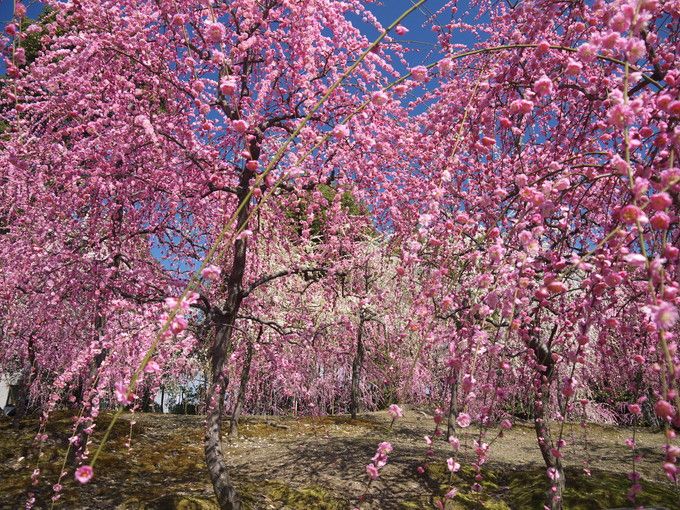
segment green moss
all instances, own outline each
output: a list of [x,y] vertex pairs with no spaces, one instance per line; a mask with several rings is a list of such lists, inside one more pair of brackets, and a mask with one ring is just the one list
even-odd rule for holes
[[305,510],[309,509],[328,510],[344,510],[350,505],[348,501],[338,498],[326,490],[318,486],[294,487],[284,482],[275,480],[271,481],[246,483],[237,488],[243,501],[245,508],[254,510],[267,507],[280,508],[288,510]]
[[[306,510],[311,508],[321,510],[343,510],[347,508],[348,502],[334,496],[329,492],[318,486],[295,487],[280,481],[266,481],[264,482],[249,482],[237,485],[237,489],[246,509],[256,510],[267,507],[276,508],[284,508],[288,510]],[[218,506],[215,500],[200,497],[175,494],[171,494],[151,499],[141,495],[127,499],[121,504],[117,506],[115,510],[217,510]]]
[[12,474],[4,473],[0,480],[0,493],[7,495],[15,495],[17,496],[23,493],[24,489],[27,487],[30,480],[30,474],[29,476],[24,472],[16,472]]
[[132,498],[117,506],[115,510],[220,510],[216,500],[173,494],[168,495],[146,502],[137,498]]
[[281,419],[275,422],[268,422],[264,423],[255,419],[249,418],[242,421],[239,427],[239,435],[244,438],[259,438],[288,435],[311,435],[326,434],[328,426],[336,426],[344,428],[351,427],[360,427],[384,431],[385,427],[384,425],[368,419],[358,418],[353,420],[348,416],[335,416],[309,417],[288,418]]
[[[543,508],[548,481],[544,470],[536,467],[527,466],[519,470],[508,469],[503,471],[483,469],[482,491],[478,494],[469,489],[474,482],[475,471],[466,465],[462,470],[453,477],[452,484],[460,490],[454,500],[460,508],[471,509],[503,510],[519,508]],[[568,467],[565,471],[566,481],[566,488],[564,496],[565,508],[571,510],[591,510],[618,507],[630,507],[631,503],[626,496],[631,484],[624,473],[617,474],[608,472],[593,470],[591,476],[587,476],[582,470]],[[643,491],[636,500],[636,504],[640,505],[676,508],[680,492],[668,484],[642,480]],[[429,464],[426,474],[426,481],[435,495],[440,497],[450,489],[449,475],[443,463]]]
[[383,427],[383,425],[371,420],[364,418],[359,418],[353,419],[349,416],[344,415],[340,416],[307,417],[302,419],[303,423],[310,423],[316,425],[331,425],[354,426],[368,427],[369,428]]
[[[606,509],[616,507],[627,507],[632,506],[626,495],[631,484],[623,472],[619,474],[593,470],[591,476],[587,476],[582,470],[571,468],[566,468],[566,476],[565,507],[574,510]],[[543,503],[543,496],[546,485],[546,479],[544,474],[536,470],[526,470],[515,474],[510,483],[510,490],[508,500],[514,507],[536,506]],[[641,505],[671,508],[677,508],[677,503],[680,497],[680,491],[667,484],[643,481],[641,483],[643,489],[636,499],[636,504]]]
[[271,483],[267,492],[268,496],[273,500],[284,504],[288,508],[292,510],[303,510],[311,508],[315,508],[321,510],[338,510],[346,507],[346,502],[339,500],[332,496],[322,488],[314,486],[310,487],[295,488],[283,483]]
[[276,427],[263,423],[253,423],[251,424],[244,424],[239,427],[239,435],[243,438],[261,438],[284,434],[288,432],[286,429]]
[[[122,508],[199,508],[216,508],[216,506],[195,506],[197,500],[190,495],[198,490],[210,494],[211,488],[204,462],[201,437],[202,429],[194,424],[177,426],[176,422],[159,420],[160,429],[153,427],[148,432],[142,423],[132,424],[132,449],[127,448],[131,427],[129,414],[117,421],[95,467],[96,477],[86,486],[77,485],[72,478],[73,463],[67,463],[68,474],[62,481],[64,492],[59,504],[61,508],[77,508],[82,501],[95,497],[117,504],[124,500]],[[40,484],[32,488],[36,493],[38,507],[49,507],[50,489],[58,477],[58,472],[66,454],[68,439],[72,432],[73,418],[69,411],[59,411],[51,416],[46,428],[48,440],[42,444],[42,450],[38,459],[39,448],[34,438],[39,426],[37,419],[31,418],[24,420],[18,430],[14,430],[8,420],[0,420],[0,453],[7,462],[0,464],[0,508],[12,498],[23,498],[30,483],[31,473],[37,462],[41,470]],[[97,420],[91,450],[96,449],[112,417],[112,413],[103,413]],[[190,496],[167,495],[169,486],[175,494],[184,493]],[[160,503],[177,499],[179,506]]]
[[[114,426],[112,437],[96,463],[96,477],[86,487],[75,484],[71,467],[63,482],[64,492],[59,508],[78,508],[84,500],[96,507],[100,503],[107,508],[117,505],[120,510],[181,509],[212,510],[217,505],[210,496],[212,489],[205,465],[201,438],[203,431],[199,420],[179,420],[166,416],[142,416],[133,428],[131,450],[127,446],[131,415],[126,415]],[[483,469],[482,492],[471,491],[476,473],[470,466],[464,466],[451,482],[444,462],[432,462],[421,480],[428,486],[414,496],[400,503],[403,510],[432,509],[435,498],[441,498],[453,485],[460,490],[458,495],[447,503],[446,510],[465,510],[476,509],[497,510],[542,508],[548,483],[544,470],[538,466],[512,465]],[[34,437],[39,427],[36,419],[26,420],[18,430],[13,429],[9,420],[0,420],[0,454],[5,461],[0,463],[0,508],[21,500],[29,487],[31,473],[38,461],[43,474],[39,486],[33,488],[38,498],[38,507],[49,506],[50,488],[57,478],[73,422],[70,411],[53,414],[47,429],[50,438],[43,444],[40,459]],[[350,502],[329,491],[315,485],[296,487],[282,480],[267,481],[249,479],[247,472],[233,472],[236,488],[248,509],[346,509]],[[281,434],[284,442],[291,437],[328,435],[331,431],[344,437],[360,437],[372,430],[385,433],[386,423],[364,417],[352,421],[348,416],[279,418],[265,422],[260,418],[247,417],[241,428],[245,435],[258,436]],[[567,469],[566,478],[565,508],[577,510],[635,506],[625,499],[630,484],[624,472],[594,471],[590,478],[577,468]],[[642,505],[676,509],[680,493],[668,483],[642,481],[643,490],[636,503]],[[103,414],[98,420],[91,449],[96,448],[111,418],[111,414]]]
[[460,471],[450,478],[445,463],[429,463],[425,475],[425,481],[431,489],[434,496],[440,498],[450,490],[452,486],[457,488],[458,492],[455,498],[447,503],[447,510],[452,509],[508,510],[512,508],[504,501],[507,491],[499,477],[494,471],[483,470],[484,479],[480,483],[482,491],[478,493],[469,489],[475,481],[476,472],[471,466],[463,466]]

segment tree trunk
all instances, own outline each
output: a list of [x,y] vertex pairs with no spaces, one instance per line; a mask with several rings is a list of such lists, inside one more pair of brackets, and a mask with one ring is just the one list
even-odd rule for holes
[[[95,355],[90,365],[87,378],[82,382],[79,389],[80,395],[80,399],[84,406],[86,400],[90,400],[92,391],[96,383],[99,371],[108,353],[107,349],[101,349],[99,353]],[[77,440],[73,453],[72,460],[75,466],[81,458],[85,455],[87,447],[88,434],[84,431],[91,426],[94,421],[89,414],[84,420],[77,425],[77,429],[75,433]],[[95,326],[99,336],[101,337],[105,321],[101,316],[97,315],[95,319]]]
[[224,370],[229,351],[233,329],[229,323],[219,326],[215,336],[215,346],[211,358],[213,365],[213,372],[210,390],[208,394],[205,445],[205,458],[209,473],[218,502],[222,510],[241,510],[241,504],[232,483],[224,458],[221,446],[221,422],[227,383],[227,377]]
[[551,480],[551,485],[547,492],[546,499],[546,508],[553,510],[563,510],[563,497],[565,489],[565,476],[561,459],[553,456],[552,451],[554,447],[550,431],[549,421],[550,417],[549,411],[551,384],[555,376],[555,368],[549,346],[557,330],[555,325],[551,334],[551,339],[548,345],[544,343],[536,336],[532,337],[528,344],[532,350],[536,359],[537,363],[546,367],[544,372],[537,372],[536,376],[540,382],[534,402],[534,424],[539,448]]
[[28,412],[29,405],[30,389],[33,382],[36,369],[35,364],[35,353],[33,339],[29,337],[28,346],[28,357],[27,364],[22,371],[15,387],[16,388],[15,397],[16,402],[15,414],[13,418],[13,427],[19,430],[21,422]]
[[538,445],[545,464],[552,476],[552,483],[547,493],[547,501],[546,506],[551,510],[562,510],[563,506],[563,496],[565,488],[565,478],[563,466],[560,459],[553,456],[551,451],[554,447],[550,431],[549,422],[549,415],[547,411],[550,400],[550,383],[542,384],[540,392],[536,397],[534,409],[534,413],[535,417],[534,422]]
[[[210,388],[207,393],[207,415],[204,448],[207,467],[219,505],[222,510],[240,510],[242,506],[228,472],[221,446],[221,421],[228,381],[228,376],[225,367],[231,348],[234,328],[243,297],[243,282],[246,265],[247,245],[247,238],[237,238],[234,242],[234,252],[231,270],[225,277],[226,299],[222,309],[213,309],[210,315],[215,327],[214,341],[209,354],[212,372]],[[237,194],[238,202],[243,205],[238,213],[236,227],[237,231],[246,229],[250,208],[247,200],[251,178],[255,176],[253,172],[243,169],[240,179]],[[260,152],[258,144],[253,140],[250,150],[253,159],[258,160]]]
[[30,374],[32,368],[30,367],[23,369],[14,387],[14,391],[9,391],[15,401],[15,408],[12,422],[14,429],[19,429],[22,421],[28,412],[29,402]]
[[150,389],[147,387],[145,387],[143,393],[142,401],[141,406],[141,411],[143,412],[147,412],[147,413],[151,411],[151,406],[152,402]]
[[357,348],[353,362],[352,367],[351,393],[350,408],[351,419],[356,419],[359,405],[359,386],[365,351],[363,341],[363,330],[364,318],[362,313],[359,324]]
[[453,369],[449,380],[450,394],[450,398],[447,422],[447,428],[446,441],[455,431],[455,427],[456,425],[455,420],[458,413],[457,399],[458,397],[457,393],[458,385],[458,374],[456,370]]
[[[230,439],[238,437],[238,423],[246,395],[247,387],[249,380],[251,363],[254,350],[254,345],[252,342],[248,342],[246,354],[242,370],[239,391],[236,403],[234,407],[231,419],[229,434]],[[262,326],[258,335],[258,341],[262,334]]]

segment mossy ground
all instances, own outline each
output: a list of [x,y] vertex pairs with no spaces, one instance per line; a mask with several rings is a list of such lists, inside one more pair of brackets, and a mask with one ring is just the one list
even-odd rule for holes
[[[481,492],[474,492],[470,488],[475,481],[476,472],[470,466],[466,466],[450,480],[459,490],[455,500],[448,503],[447,510],[469,509],[500,510],[523,509],[542,509],[545,502],[546,480],[545,470],[530,468],[518,470],[508,466],[507,469],[482,470]],[[630,483],[622,473],[613,473],[596,470],[587,475],[582,469],[566,468],[566,488],[564,499],[565,508],[572,510],[590,510],[629,507],[634,505],[626,498]],[[672,485],[642,480],[643,491],[636,499],[635,505],[673,509],[680,508],[680,492]],[[437,463],[428,466],[426,477],[434,495],[441,498],[451,487],[449,474],[444,463]]]
[[239,435],[244,438],[269,438],[278,436],[283,437],[298,434],[315,436],[326,435],[331,431],[338,432],[345,428],[349,434],[353,429],[362,428],[373,430],[384,430],[384,425],[375,420],[359,417],[353,421],[349,416],[306,416],[295,418],[280,418],[274,421],[257,417],[245,418],[239,427]]
[[[443,460],[430,462],[425,475],[417,475],[416,468],[423,463],[424,448],[422,436],[431,426],[430,418],[411,416],[389,430],[389,418],[378,412],[352,420],[347,417],[274,418],[270,417],[247,417],[240,426],[241,438],[225,446],[235,484],[247,509],[338,510],[355,507],[363,493],[363,509],[433,509],[434,498],[440,497],[451,487]],[[142,414],[125,416],[116,424],[95,468],[96,474],[91,483],[81,486],[73,480],[73,464],[67,463],[68,474],[63,478],[64,492],[54,508],[72,509],[169,510],[217,510],[203,458],[201,417]],[[22,508],[29,490],[35,494],[37,508],[50,508],[51,485],[55,483],[65,454],[72,423],[71,413],[59,412],[50,419],[46,432],[49,437],[40,449],[34,438],[39,426],[36,419],[27,419],[17,431],[8,419],[0,419],[0,509]],[[494,449],[495,456],[484,471],[481,494],[470,491],[475,472],[468,465],[451,481],[460,491],[446,509],[542,509],[547,480],[535,453],[530,429],[518,427]],[[632,506],[625,497],[631,483],[627,480],[626,449],[618,446],[627,431],[592,427],[601,450],[592,449],[593,460],[592,477],[575,465],[568,467],[565,501],[568,509],[600,509]],[[680,510],[678,488],[646,475],[637,504]],[[380,440],[389,440],[396,446],[380,479],[367,490],[363,470]],[[654,445],[659,435],[638,432],[638,437],[651,459],[642,466],[644,474],[659,471]],[[90,450],[94,450],[112,417],[104,413],[98,421]],[[37,465],[43,473],[37,486],[31,486],[30,474]],[[436,446],[439,460],[449,455],[446,443]],[[472,459],[468,440],[462,449],[468,463]]]

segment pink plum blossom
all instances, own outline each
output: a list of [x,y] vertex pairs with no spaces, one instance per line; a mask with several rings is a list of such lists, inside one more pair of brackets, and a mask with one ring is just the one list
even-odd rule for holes
[[532,101],[524,99],[519,99],[514,101],[510,105],[510,113],[521,114],[527,114],[531,112],[535,104]]
[[672,203],[672,199],[667,192],[661,192],[652,195],[649,200],[651,208],[656,211],[661,211],[668,208]]
[[455,462],[453,458],[448,458],[447,461],[447,469],[452,473],[458,472],[460,470],[461,466],[458,462]]
[[233,122],[233,127],[237,133],[242,133],[240,134],[246,133],[249,128],[249,124],[244,120],[240,119]]
[[221,268],[213,264],[207,266],[201,271],[201,275],[205,278],[209,280],[218,280],[221,274]]
[[233,95],[237,88],[237,84],[236,80],[232,77],[225,77],[220,81],[220,85],[219,87],[222,94],[229,96]]
[[678,310],[673,304],[663,301],[657,305],[650,307],[652,312],[652,317],[656,325],[661,329],[671,329],[676,323],[679,317]]
[[349,128],[346,124],[340,124],[336,126],[335,127],[332,132],[334,138],[339,139],[345,138],[349,136],[350,132]]
[[662,399],[657,401],[654,408],[657,416],[663,419],[669,419],[675,414],[675,410],[673,406],[667,401]]
[[642,210],[637,206],[630,203],[621,209],[620,214],[621,220],[625,223],[630,224],[638,222],[645,223],[648,221],[646,216]]
[[428,78],[428,71],[427,67],[423,66],[416,66],[418,67],[411,68],[410,72],[413,79],[419,82],[426,82]]
[[449,443],[455,452],[456,451],[460,448],[460,439],[454,436],[450,436],[448,440]]
[[565,72],[570,75],[574,76],[578,75],[582,72],[583,66],[579,61],[570,58],[565,69]]
[[536,94],[540,96],[544,96],[549,95],[553,93],[553,81],[545,74],[533,83],[533,89]]
[[379,478],[380,474],[378,468],[372,463],[371,463],[366,466],[366,472],[371,480],[375,480]]
[[445,498],[449,499],[453,499],[458,493],[458,489],[456,488],[452,488],[445,494]]
[[380,453],[385,455],[390,453],[393,451],[393,447],[391,443],[387,442],[381,442],[378,446],[377,451]]
[[371,99],[373,104],[380,106],[384,105],[389,101],[389,97],[385,92],[379,91],[378,92],[374,92]]
[[216,22],[207,24],[204,33],[207,41],[211,43],[217,43],[223,40],[226,34],[226,28],[222,23]]
[[79,483],[83,484],[87,483],[92,479],[94,472],[92,467],[88,465],[82,465],[76,469],[75,474],[75,478]]
[[159,365],[156,361],[152,360],[150,360],[147,364],[143,371],[146,373],[156,373],[161,371],[161,369]]
[[657,230],[668,230],[671,221],[669,215],[663,211],[659,211],[654,214],[650,220],[650,223],[653,228]]
[[647,261],[646,257],[644,255],[636,253],[630,253],[623,257],[624,261],[633,266],[641,267],[645,265]]
[[404,416],[404,413],[402,408],[396,404],[391,404],[388,409],[388,414],[394,419],[396,419]]
[[135,398],[134,393],[128,389],[128,385],[122,381],[118,381],[115,385],[115,396],[117,401],[123,405],[128,405],[132,403]]
[[471,422],[471,418],[469,414],[465,413],[459,413],[456,420],[457,424],[462,428],[466,428],[470,426]]

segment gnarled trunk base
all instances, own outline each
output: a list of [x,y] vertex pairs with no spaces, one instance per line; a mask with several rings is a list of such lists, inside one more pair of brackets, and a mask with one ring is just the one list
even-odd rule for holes
[[242,506],[234,487],[224,460],[221,444],[221,419],[225,389],[222,385],[213,385],[211,394],[216,395],[214,401],[209,404],[206,423],[205,444],[205,457],[208,470],[219,505],[222,510],[240,510]]
[[[238,423],[245,399],[247,390],[247,386],[249,381],[250,371],[254,349],[253,343],[249,341],[247,348],[246,354],[242,371],[238,397],[231,418],[229,434],[230,439],[238,437]],[[262,334],[262,328],[261,328],[257,339],[259,340]]]

